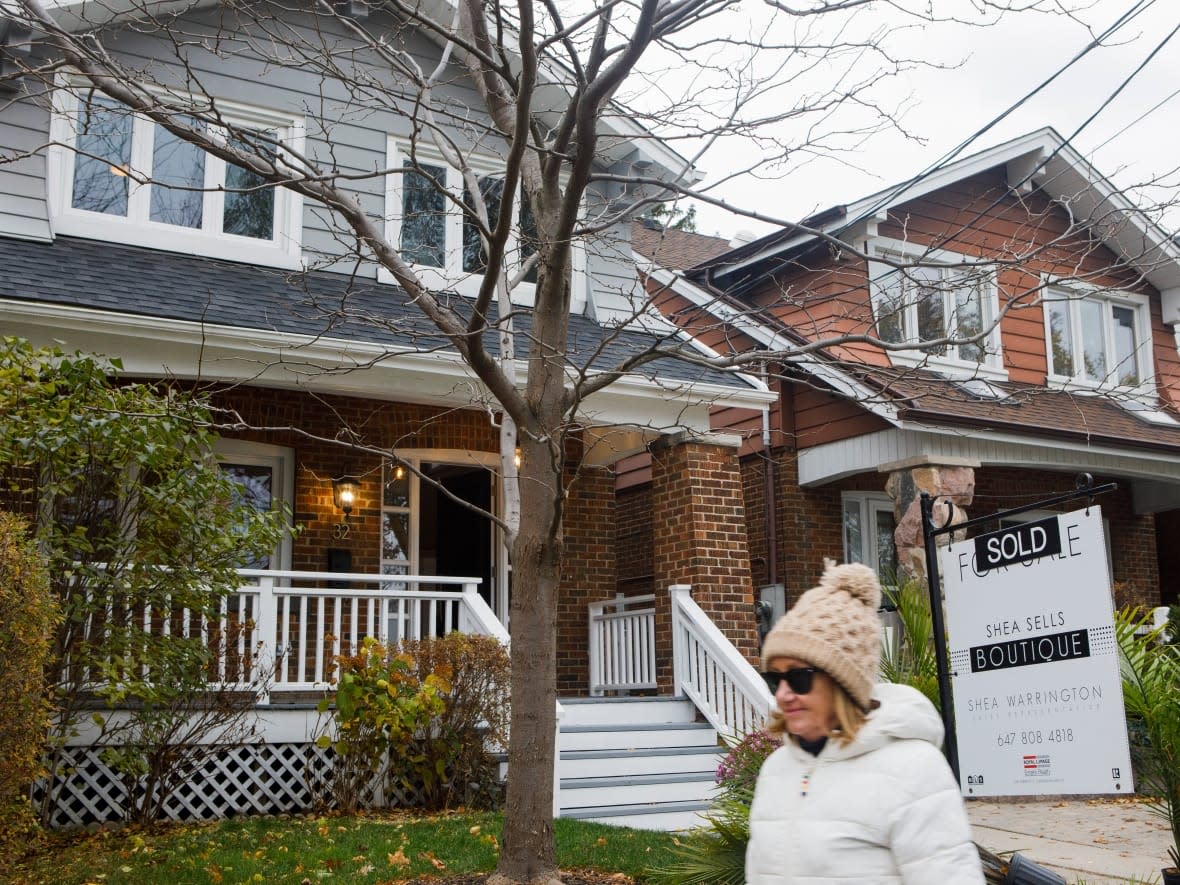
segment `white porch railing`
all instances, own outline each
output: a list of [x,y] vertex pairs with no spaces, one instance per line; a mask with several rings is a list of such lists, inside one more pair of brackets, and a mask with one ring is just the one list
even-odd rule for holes
[[673,642],[674,688],[676,695],[685,695],[691,700],[719,734],[729,739],[739,739],[746,734],[763,726],[774,699],[760,676],[691,597],[689,585],[671,585],[670,589]]
[[590,696],[601,696],[606,691],[615,690],[656,689],[655,614],[655,594],[629,596],[618,594],[614,600],[591,603],[589,607],[589,640]]
[[250,663],[255,670],[272,665],[271,690],[323,689],[332,681],[338,655],[356,654],[364,637],[373,637],[385,644],[447,634],[453,631],[491,635],[508,644],[508,633],[478,592],[477,578],[257,570],[240,571],[247,583],[223,603],[222,624],[253,625],[236,631],[239,657],[257,650]]

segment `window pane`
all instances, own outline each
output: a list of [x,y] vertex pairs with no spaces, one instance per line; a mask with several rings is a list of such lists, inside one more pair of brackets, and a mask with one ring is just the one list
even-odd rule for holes
[[[154,130],[150,219],[158,222],[192,228],[201,228],[202,220],[205,155],[199,148],[182,140],[162,127],[156,126]],[[194,121],[188,120],[189,125],[196,125]]]
[[845,556],[846,562],[864,562],[863,536],[861,521],[861,510],[859,501],[852,500],[843,502],[843,525]]
[[[235,483],[238,499],[235,504],[247,504],[259,512],[269,512],[272,506],[273,494],[272,488],[273,480],[272,468],[266,466],[234,464],[224,462],[219,465],[222,471]],[[242,562],[242,567],[246,568],[265,569],[270,568],[270,556],[263,555],[259,558]]]
[[1072,333],[1069,318],[1069,303],[1053,302],[1047,304],[1049,323],[1052,364],[1053,373],[1060,376],[1072,377],[1075,373]]
[[1116,362],[1115,371],[1118,385],[1137,385],[1140,379],[1136,360],[1137,338],[1135,324],[1135,312],[1130,308],[1119,306],[1112,306],[1114,353]]
[[876,570],[879,576],[889,579],[894,579],[897,574],[897,557],[894,538],[894,533],[896,526],[893,511],[882,507],[875,507],[874,512],[876,543]]
[[904,316],[903,289],[899,272],[891,271],[880,279],[880,286],[875,305],[878,336],[881,340],[892,343],[900,343],[905,340],[904,329]]
[[1084,377],[1094,381],[1103,381],[1107,375],[1104,335],[1104,305],[1098,301],[1075,301],[1081,313]]
[[[981,288],[977,285],[963,285],[955,291],[955,336],[965,338],[979,334],[983,329],[982,295]],[[985,348],[982,342],[958,345],[958,357],[966,361],[983,362],[985,355]]]
[[[909,270],[914,298],[917,308],[917,339],[922,343],[944,336],[947,328],[941,270],[937,268],[921,267]],[[945,345],[928,349],[930,353],[945,354]]]
[[103,99],[95,98],[83,107],[76,143],[72,205],[83,210],[123,216],[127,214],[132,127],[133,119],[127,112],[116,109],[114,103]]
[[[481,239],[478,226],[473,217],[465,213],[463,220],[463,268],[464,272],[481,273],[486,269],[487,260]],[[499,213],[503,190],[503,180],[491,177],[479,178],[479,186],[486,206],[490,227],[494,227]],[[465,188],[464,201],[469,207],[474,205],[470,191]]]
[[387,462],[385,466],[386,476],[383,498],[383,505],[387,507],[409,507],[409,472],[400,464],[391,464]]
[[[224,233],[271,241],[274,237],[274,187],[266,186],[262,177],[242,167],[227,163],[225,174],[225,194],[222,227]],[[249,149],[258,149],[257,144]]]
[[382,537],[381,558],[384,563],[392,561],[404,561],[409,559],[409,514],[390,512],[382,512]]
[[445,205],[444,196],[440,189],[445,181],[445,168],[422,164],[416,170],[409,160],[403,164],[401,246],[403,258],[410,263],[434,267],[444,267],[445,233]]

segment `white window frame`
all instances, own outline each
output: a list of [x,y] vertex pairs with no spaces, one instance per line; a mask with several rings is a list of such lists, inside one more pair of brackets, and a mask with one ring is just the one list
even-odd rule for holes
[[[389,136],[387,140],[387,169],[385,195],[385,235],[387,242],[400,252],[403,204],[403,166],[411,158],[424,165],[441,166],[447,171],[445,185],[451,196],[444,202],[444,259],[442,268],[409,264],[420,280],[427,288],[451,290],[472,298],[478,293],[484,278],[481,272],[464,271],[462,267],[463,216],[455,200],[463,195],[465,186],[461,172],[447,163],[440,152],[420,144],[413,145],[405,138]],[[585,308],[587,288],[585,245],[580,241],[574,241],[571,251],[573,303],[571,307],[575,313]],[[503,161],[489,156],[467,156],[466,161],[478,177],[501,177],[505,171]],[[511,300],[516,305],[531,306],[535,303],[535,284],[522,280],[511,291]],[[505,246],[507,255],[519,254],[519,243],[514,227]],[[395,285],[393,275],[383,266],[378,269],[378,281]],[[520,192],[514,195],[514,217],[520,218]],[[509,275],[510,281],[518,268],[510,265]]]
[[[906,366],[924,366],[957,377],[966,375],[994,380],[1007,380],[1007,371],[1003,368],[1001,336],[997,318],[999,314],[999,292],[997,274],[993,268],[984,280],[980,280],[981,298],[981,320],[984,328],[992,327],[982,343],[985,354],[984,360],[980,362],[955,356],[930,353],[917,348],[893,350],[888,353],[895,364]],[[870,297],[875,321],[879,313],[879,308],[884,292],[881,282],[885,276],[901,273],[886,258],[895,263],[910,262],[922,267],[951,266],[979,264],[980,259],[943,250],[926,248],[908,242],[880,238],[873,240],[868,267]],[[906,305],[903,334],[917,345],[921,343],[916,337],[917,319],[917,302]],[[944,316],[953,316],[953,305],[948,307],[944,301]],[[958,351],[954,345],[948,345],[948,350]],[[947,289],[947,296],[955,290]]]
[[[133,113],[127,215],[116,215],[77,208],[72,205],[76,155],[74,149],[83,102],[88,95],[103,97],[74,79],[65,76],[54,93],[51,126],[52,145],[48,154],[47,185],[54,233],[243,262],[296,269],[301,267],[303,202],[301,195],[282,187],[274,188],[274,234],[269,240],[221,232],[224,202],[225,161],[206,154],[202,228],[193,228],[150,220],[151,187],[150,177],[156,125],[146,117]],[[219,99],[216,106],[224,119],[233,125],[276,132],[280,141],[298,156],[304,150],[305,128],[303,118]]]
[[[896,579],[896,575],[880,575],[881,565],[876,555],[878,549],[877,526],[874,516],[877,511],[887,510],[892,517],[894,513],[894,503],[891,497],[883,493],[867,492],[842,492],[841,497],[841,532],[844,562],[860,562],[869,566],[881,577],[890,580]],[[844,516],[850,507],[857,507],[859,511],[862,550],[858,552],[850,550]],[[870,563],[865,561],[866,549],[873,559]]]
[[[1149,298],[1142,294],[1108,290],[1072,283],[1068,285],[1046,278],[1043,307],[1047,386],[1078,392],[1116,392],[1130,395],[1149,403],[1156,403],[1153,349],[1154,341]],[[1103,347],[1108,371],[1113,377],[1115,348],[1111,307],[1120,307],[1133,311],[1137,337],[1134,356],[1140,381],[1133,385],[1120,385],[1113,380],[1088,378],[1076,371],[1072,376],[1057,374],[1054,365],[1050,305],[1066,304],[1075,352],[1071,355],[1077,371],[1083,363],[1077,350],[1083,343],[1081,310],[1075,307],[1083,301],[1096,302],[1103,306]]]

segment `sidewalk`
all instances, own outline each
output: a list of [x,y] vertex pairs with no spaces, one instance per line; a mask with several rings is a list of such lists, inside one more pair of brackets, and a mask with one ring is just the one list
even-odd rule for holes
[[1160,869],[1167,865],[1170,834],[1163,819],[1151,814],[1142,803],[1120,798],[1082,799],[1067,798],[1023,801],[970,799],[967,808],[977,842],[996,854],[1019,852],[1029,860],[1063,875],[1070,885],[1082,880],[1089,885],[1115,885],[1134,879],[1139,882],[1161,882]]

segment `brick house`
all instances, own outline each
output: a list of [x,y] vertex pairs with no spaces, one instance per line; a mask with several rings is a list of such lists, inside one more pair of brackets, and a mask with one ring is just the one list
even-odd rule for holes
[[[211,390],[224,414],[243,429],[224,432],[218,450],[223,466],[253,488],[259,506],[286,500],[301,530],[250,575],[240,603],[281,662],[269,702],[297,704],[325,690],[332,653],[325,635],[354,641],[367,632],[394,639],[406,624],[424,621],[505,635],[511,569],[497,524],[463,504],[499,514],[501,503],[496,410],[454,350],[396,284],[317,206],[288,190],[253,187],[250,173],[176,142],[146,117],[128,114],[64,71],[49,82],[15,72],[54,60],[50,48],[17,24],[6,21],[0,128],[5,146],[0,164],[0,318],[5,334],[119,358],[128,377],[169,379]],[[698,609],[732,630],[740,649],[752,653],[751,584],[735,438],[711,433],[711,408],[759,408],[775,398],[758,380],[662,358],[588,398],[576,418],[580,426],[565,458],[572,493],[567,509],[558,637],[558,690],[564,695],[587,694],[594,655],[587,624],[590,606],[612,603],[620,589],[615,467],[618,460],[653,447],[648,560],[654,586],[689,585]],[[214,101],[236,126],[265,128],[283,145],[352,178],[358,199],[413,262],[443,278],[444,297],[461,312],[483,277],[462,220],[444,205],[422,213],[424,175],[461,189],[454,169],[410,158],[413,95],[360,119],[329,82],[271,66],[247,47],[217,42],[225,21],[216,4],[194,3],[180,13],[186,33],[209,36],[183,45],[184,66],[160,32],[126,26],[114,8],[109,21],[87,20],[80,4],[56,7],[66,25],[97,29],[126,64],[154,58],[153,77],[174,79],[169,89]],[[625,194],[609,183],[590,189],[594,212],[617,212],[619,223],[576,247],[569,349],[577,371],[593,375],[680,334],[663,322],[633,323],[646,294],[635,272]],[[668,148],[622,119],[601,169],[623,176],[640,155],[649,176],[679,174],[686,164]],[[339,23],[286,9],[283,13],[327,54],[349,52],[351,33]],[[386,28],[421,58],[439,61],[439,43],[353,4],[372,33]],[[672,606],[665,591],[651,607],[659,648],[671,652]],[[479,105],[456,67],[449,96],[472,128]],[[308,725],[304,720],[274,727],[274,740],[306,741]],[[528,336],[531,285],[516,290],[520,335]],[[334,492],[344,476],[354,481],[347,521]],[[333,442],[344,432],[369,450],[345,451]],[[497,158],[491,153],[479,159],[494,187]],[[661,654],[659,684],[671,688],[670,661]],[[389,73],[376,66],[364,74],[377,80]],[[654,674],[627,683],[656,683]]]
[[[736,248],[712,238],[672,231],[635,230],[636,253],[647,261],[648,286],[664,314],[715,348],[796,350],[818,340],[845,336],[839,345],[803,354],[778,368],[778,402],[764,413],[717,410],[714,425],[743,433],[742,472],[754,585],[785,585],[787,601],[814,583],[824,557],[865,561],[882,570],[921,569],[921,532],[915,497],[920,490],[948,497],[971,517],[1019,506],[1071,490],[1080,472],[1119,486],[1102,500],[1116,603],[1175,604],[1180,586],[1180,420],[1180,370],[1176,331],[1180,318],[1180,253],[1173,241],[1050,129],[1018,138]],[[620,472],[620,512],[645,511],[647,463],[639,456]],[[944,340],[926,352],[905,345]],[[620,526],[643,521],[637,515],[623,515]]]

